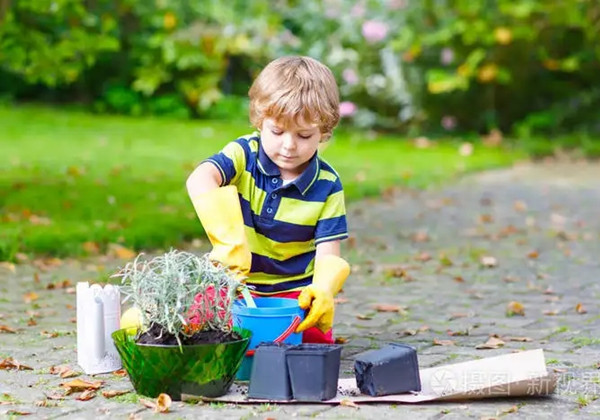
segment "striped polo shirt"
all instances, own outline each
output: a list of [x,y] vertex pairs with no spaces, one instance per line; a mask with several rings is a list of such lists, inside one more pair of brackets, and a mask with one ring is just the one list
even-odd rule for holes
[[279,169],[270,159],[262,149],[259,132],[240,138],[226,145],[222,151],[205,160],[214,164],[222,174],[223,185],[237,185],[247,238],[252,255],[252,265],[247,283],[258,295],[267,295],[301,289],[312,282],[316,245],[323,242],[348,238],[343,188],[339,177],[332,167],[315,154],[304,172],[294,180],[284,185]]

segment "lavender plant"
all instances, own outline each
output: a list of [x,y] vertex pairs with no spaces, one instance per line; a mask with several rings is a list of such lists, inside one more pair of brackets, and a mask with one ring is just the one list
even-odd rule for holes
[[236,278],[235,274],[226,267],[210,260],[207,254],[200,256],[184,251],[173,250],[149,260],[142,258],[144,254],[140,254],[112,277],[121,277],[121,290],[126,296],[123,302],[130,301],[141,311],[142,332],[146,331],[154,324],[158,324],[165,331],[175,336],[181,345],[181,335],[190,336],[200,331],[215,331],[230,332],[232,328],[232,315],[231,308],[238,288],[243,286]]

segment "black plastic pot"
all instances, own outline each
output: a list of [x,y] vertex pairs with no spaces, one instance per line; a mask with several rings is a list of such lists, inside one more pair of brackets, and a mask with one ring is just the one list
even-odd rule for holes
[[412,391],[420,391],[421,387],[416,350],[412,347],[404,344],[390,343],[380,349],[368,351],[356,356],[354,367],[357,386],[362,393],[375,396],[404,393]]
[[292,400],[292,395],[286,359],[286,352],[292,346],[287,344],[271,342],[260,344],[255,351],[250,380],[248,397],[252,398],[274,400]]
[[341,352],[341,346],[337,345],[315,344],[303,344],[294,346],[287,350],[287,364],[290,378],[290,382],[294,399],[300,401],[321,401],[330,399],[336,397],[338,383]]

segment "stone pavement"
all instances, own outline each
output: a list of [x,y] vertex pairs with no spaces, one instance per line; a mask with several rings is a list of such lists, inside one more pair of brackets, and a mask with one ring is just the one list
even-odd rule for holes
[[[600,315],[598,304],[600,268],[600,166],[584,164],[527,165],[470,176],[455,184],[424,192],[390,191],[381,199],[359,202],[348,208],[352,238],[346,242],[344,253],[353,265],[353,273],[340,297],[336,319],[336,336],[344,343],[342,377],[352,376],[352,355],[394,340],[416,346],[421,368],[464,361],[526,349],[544,348],[548,368],[560,376],[556,393],[551,398],[520,398],[417,405],[362,405],[358,408],[310,404],[281,406],[267,404],[251,406],[173,403],[171,418],[279,418],[298,417],[353,418],[480,418],[597,417],[600,411]],[[76,371],[75,296],[64,281],[102,281],[123,262],[98,259],[85,261],[46,261],[46,265],[34,264],[18,265],[14,273],[7,267],[0,268],[0,324],[16,329],[15,334],[0,332],[0,360],[10,356],[34,369],[30,371],[0,370],[0,415],[25,412],[44,418],[163,417],[145,408],[134,393],[107,400],[101,394],[88,401],[76,401],[72,395],[61,401],[46,398],[62,392],[58,385],[66,380],[48,373],[50,366],[66,364]],[[100,374],[94,378],[106,381],[103,389],[132,389],[128,378]],[[495,333],[506,343],[502,348],[489,350],[475,349]],[[514,311],[524,310],[524,315],[507,316],[509,302]],[[510,337],[527,337],[530,341],[511,341]],[[47,289],[49,283],[59,287]]]

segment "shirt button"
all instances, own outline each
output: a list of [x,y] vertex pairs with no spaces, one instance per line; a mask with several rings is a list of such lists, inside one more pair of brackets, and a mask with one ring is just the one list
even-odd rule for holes
[[273,178],[272,181],[273,184],[277,184],[278,183],[278,179],[277,178]]
[[274,199],[276,199],[277,198],[277,194],[275,193],[274,193],[270,196]]
[[269,215],[270,214],[273,212],[273,209],[269,207],[269,208],[266,209],[266,211]]

